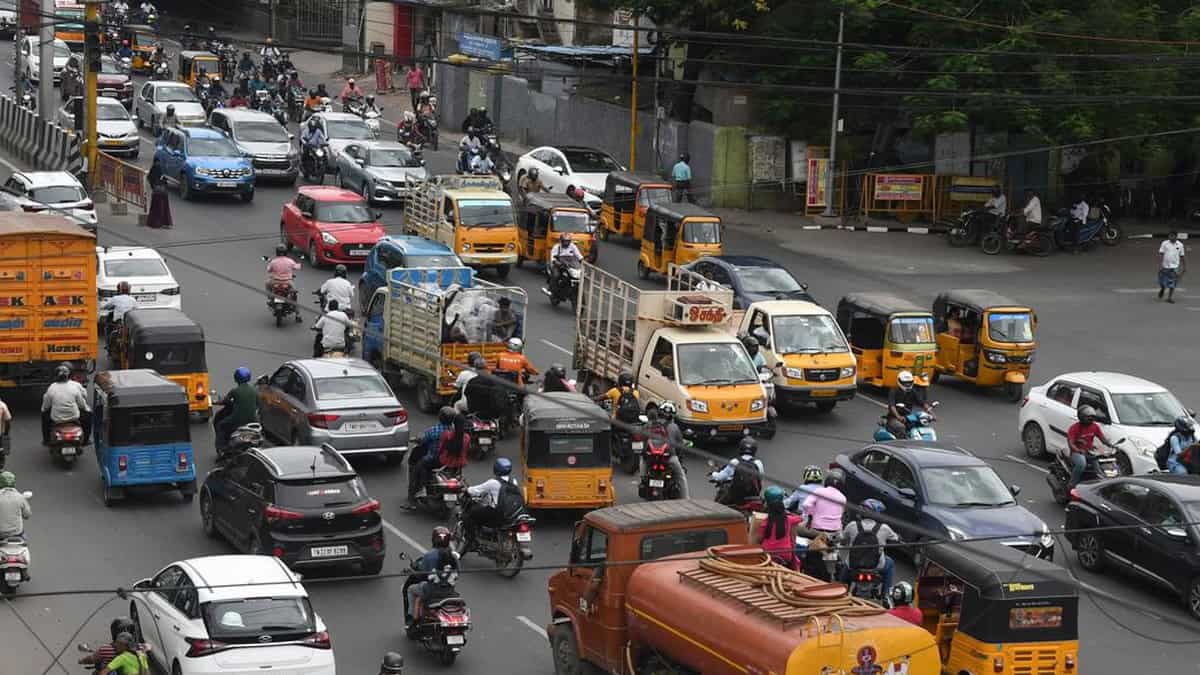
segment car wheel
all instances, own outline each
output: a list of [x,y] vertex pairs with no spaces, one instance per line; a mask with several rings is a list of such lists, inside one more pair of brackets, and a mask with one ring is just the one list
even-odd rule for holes
[[1188,610],[1195,619],[1200,619],[1200,577],[1196,577],[1191,582],[1189,586],[1187,600]]
[[321,268],[323,265],[318,255],[318,249],[315,243],[315,240],[310,240],[307,251],[307,254],[311,265],[315,268]]
[[1028,457],[1035,459],[1040,459],[1046,457],[1045,435],[1039,424],[1035,422],[1029,422],[1024,427],[1021,434],[1024,448]]
[[361,194],[364,200],[369,207],[371,203],[372,186],[368,182],[364,180],[361,190]]
[[1078,562],[1086,570],[1093,572],[1100,572],[1104,566],[1104,548],[1097,534],[1084,532],[1077,535],[1074,547],[1076,552]]
[[1125,452],[1118,452],[1116,455],[1116,459],[1120,475],[1128,476],[1134,473],[1131,461]]
[[202,528],[205,535],[211,538],[217,538],[217,533],[212,512],[212,500],[210,492],[206,488],[202,490],[200,498],[200,509],[202,524]]
[[280,243],[286,247],[289,252],[294,248],[287,236],[285,223],[282,220],[279,225]]

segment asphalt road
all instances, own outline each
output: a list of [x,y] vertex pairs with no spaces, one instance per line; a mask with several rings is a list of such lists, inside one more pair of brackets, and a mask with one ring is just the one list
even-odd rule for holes
[[[767,252],[794,271],[828,307],[848,291],[889,289],[927,305],[942,288],[988,287],[1030,302],[1038,310],[1041,345],[1034,371],[1035,383],[1070,369],[1113,369],[1141,375],[1170,386],[1185,402],[1200,402],[1200,374],[1188,368],[1200,299],[1183,290],[1175,307],[1154,302],[1152,292],[1156,242],[1130,242],[1077,257],[985,258],[974,251],[953,250],[933,236],[810,232],[783,243],[739,230],[729,232],[726,250],[734,254]],[[35,575],[8,608],[0,608],[0,650],[11,673],[41,672],[51,661],[40,640],[53,651],[68,647],[64,661],[74,663],[72,641],[102,639],[107,621],[126,604],[115,599],[84,626],[77,639],[73,634],[109,595],[20,596],[35,592],[125,587],[177,559],[232,552],[228,545],[203,537],[196,505],[184,506],[173,493],[108,509],[101,504],[98,472],[89,455],[70,472],[55,467],[37,440],[37,394],[5,396],[16,418],[10,466],[24,489],[34,490],[34,518],[30,523]],[[303,324],[276,328],[258,292],[263,275],[261,257],[274,251],[281,205],[294,194],[294,187],[260,185],[252,205],[224,199],[183,202],[173,193],[174,230],[151,230],[108,218],[102,205],[100,244],[142,244],[160,249],[183,287],[184,310],[207,330],[209,367],[215,387],[224,391],[236,366],[248,365],[256,375],[272,372],[283,360],[308,356],[312,335]],[[1141,613],[1094,598],[1080,601],[1081,667],[1093,672],[1186,671],[1195,669],[1194,648],[1149,641],[1138,634],[1169,640],[1200,640],[1200,623],[1188,630],[1163,622],[1160,617],[1189,621],[1175,599],[1132,579],[1080,573],[1084,581],[1145,607]],[[474,628],[455,668],[462,673],[553,672],[542,628],[547,614],[546,581],[550,571],[528,570],[512,581],[486,573],[462,575],[460,589],[472,608]],[[392,648],[404,654],[414,673],[440,667],[402,635],[400,579],[322,582],[309,575],[313,604],[330,627],[341,673],[374,673],[381,653]],[[1006,482],[1024,486],[1019,499],[1054,528],[1062,525],[1062,510],[1050,500],[1042,466],[1025,463],[1016,430],[1017,408],[1000,396],[943,380],[932,395],[941,401],[939,431],[944,440],[967,447],[990,460]],[[804,410],[786,413],[778,437],[762,446],[768,473],[795,480],[807,463],[825,465],[835,453],[860,447],[872,434],[881,408],[877,395],[867,392],[827,416]],[[405,471],[364,460],[358,464],[373,495],[382,500],[389,533],[387,574],[405,570],[395,554],[426,544],[433,518],[401,511]],[[526,269],[510,276],[529,293],[528,352],[535,364],[568,363],[574,328],[569,308],[552,309],[539,291],[541,277]],[[539,515],[533,564],[556,565],[566,562],[572,514]],[[604,243],[599,262],[607,270],[635,280],[633,246]],[[213,457],[210,429],[197,424],[192,429],[198,467],[206,471]],[[688,459],[694,495],[711,496],[700,459]],[[298,275],[302,299],[329,274],[307,267]],[[453,156],[446,151],[428,154],[434,173],[452,171]],[[618,500],[637,500],[634,479],[619,474]],[[403,212],[392,208],[383,216],[391,231],[398,231]],[[426,427],[428,418],[414,411],[409,421],[414,434]],[[1076,565],[1065,541],[1060,541],[1057,559]],[[490,467],[472,464],[467,476],[481,480]],[[148,167],[153,147],[147,135],[140,164]],[[485,568],[485,561],[471,555],[464,563],[468,570]],[[500,453],[516,456],[515,441],[505,441]],[[0,88],[8,86],[12,73],[0,67]],[[412,392],[401,391],[402,400],[413,402]],[[912,573],[902,564],[898,579]]]

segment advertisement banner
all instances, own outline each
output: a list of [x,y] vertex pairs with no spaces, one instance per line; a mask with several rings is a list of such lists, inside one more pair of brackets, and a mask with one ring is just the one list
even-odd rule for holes
[[470,56],[487,59],[498,62],[502,56],[502,44],[500,39],[475,33],[461,32],[458,36],[458,46],[461,53]]
[[876,175],[875,180],[875,188],[874,199],[878,201],[922,201],[923,175]]
[[826,203],[826,186],[825,186],[829,160],[825,158],[809,158],[808,163],[807,176],[808,180],[807,187],[806,206],[811,207],[824,207]]
[[999,184],[995,178],[981,177],[953,176],[951,181],[950,196],[951,201],[962,202],[974,202],[983,203],[990,198],[992,189]]

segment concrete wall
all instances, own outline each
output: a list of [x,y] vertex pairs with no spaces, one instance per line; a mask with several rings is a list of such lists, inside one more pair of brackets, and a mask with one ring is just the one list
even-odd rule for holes
[[364,39],[363,44],[365,50],[370,52],[372,43],[383,43],[385,54],[394,54],[394,30],[395,10],[392,2],[368,2],[365,7]]

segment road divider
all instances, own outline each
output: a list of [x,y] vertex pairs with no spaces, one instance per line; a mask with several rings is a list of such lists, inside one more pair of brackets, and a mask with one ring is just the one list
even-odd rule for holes
[[0,96],[0,146],[22,161],[40,170],[60,170],[78,174],[83,170],[83,158],[80,152],[80,140],[79,136],[23,107],[10,96]]

